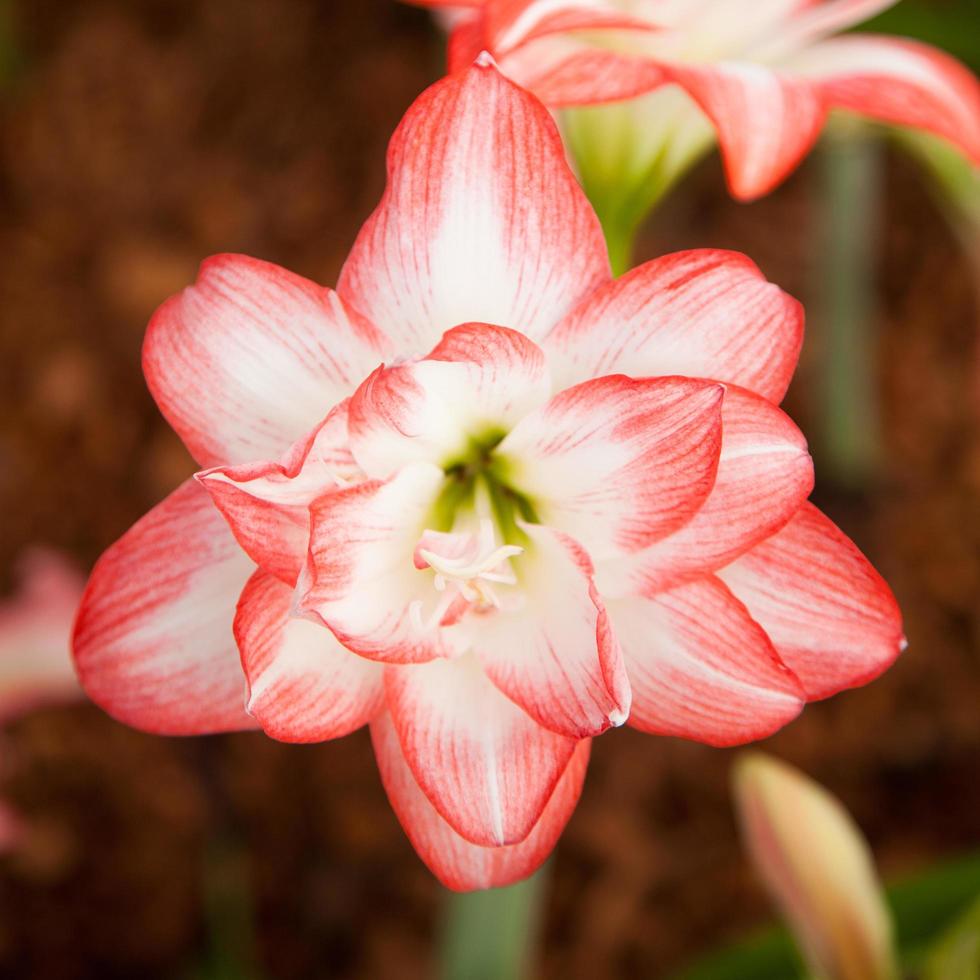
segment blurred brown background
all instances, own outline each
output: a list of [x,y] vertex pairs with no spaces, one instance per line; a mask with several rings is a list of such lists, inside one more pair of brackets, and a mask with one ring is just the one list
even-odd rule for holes
[[[139,351],[145,323],[156,304],[191,280],[202,256],[243,250],[331,285],[355,234],[381,192],[385,143],[403,110],[441,68],[441,43],[424,13],[384,0],[17,0],[8,5],[14,44],[4,54],[0,125],[0,589],[10,587],[10,562],[30,542],[60,546],[86,564],[193,469],[192,462],[155,410],[140,375]],[[90,706],[45,711],[13,726],[0,743],[0,789],[29,817],[26,845],[0,862],[0,976],[41,978],[274,977],[428,977],[441,890],[416,858],[384,800],[366,733],[317,747],[287,747],[256,734],[169,741],[126,730]],[[839,793],[870,836],[886,876],[980,845],[980,712],[980,433],[974,416],[977,312],[970,268],[910,162],[888,156],[877,278],[882,462],[875,480],[860,493],[843,493],[818,475],[817,499],[869,554],[893,585],[906,612],[910,649],[885,679],[817,706],[767,745]],[[557,851],[541,961],[545,978],[653,977],[770,915],[738,846],[726,785],[732,753],[622,731],[598,739],[583,799]],[[658,216],[643,245],[643,257],[685,246],[726,246],[746,251],[780,284],[805,300],[813,293],[814,161],[771,198],[749,207],[728,200],[714,158],[695,172]],[[811,323],[805,365],[787,407],[807,432],[815,401],[813,365],[821,350],[819,324]]]

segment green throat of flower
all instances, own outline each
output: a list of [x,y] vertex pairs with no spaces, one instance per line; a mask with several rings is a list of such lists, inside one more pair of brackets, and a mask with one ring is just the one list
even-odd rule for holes
[[478,497],[482,494],[489,503],[497,529],[503,542],[523,546],[527,545],[527,536],[517,522],[540,523],[535,507],[529,498],[515,489],[510,478],[510,468],[507,459],[494,452],[507,433],[499,429],[489,429],[477,436],[471,437],[465,450],[444,464],[445,482],[433,508],[430,525],[433,530],[452,531],[460,514],[476,509]]

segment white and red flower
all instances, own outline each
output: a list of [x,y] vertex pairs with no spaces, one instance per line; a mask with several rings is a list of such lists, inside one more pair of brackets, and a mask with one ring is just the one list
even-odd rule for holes
[[851,543],[807,502],[813,475],[803,436],[777,405],[793,373],[802,337],[802,309],[739,254],[706,250],[667,256],[612,282],[600,225],[565,161],[560,137],[545,107],[483,60],[423,93],[390,143],[388,189],[354,246],[335,292],[259,260],[225,254],[206,261],[197,283],[163,305],[148,326],[144,370],[158,404],[203,468],[108,549],[93,572],[76,625],[74,654],[85,691],[116,718],[146,730],[177,735],[259,727],[280,740],[304,742],[338,737],[369,723],[382,776],[393,806],[419,853],[446,885],[462,890],[506,883],[531,873],[551,849],[579,798],[591,737],[625,721],[646,731],[727,745],[764,737],[796,716],[804,702],[865,681],[890,665],[901,645],[900,615],[886,585]]
[[450,70],[465,68],[482,49],[490,52],[506,74],[553,107],[580,106],[626,99],[657,91],[659,98],[632,101],[627,117],[598,120],[593,141],[581,130],[574,141],[592,157],[591,166],[601,174],[604,157],[614,156],[618,170],[661,171],[660,179],[671,179],[677,167],[715,137],[721,146],[731,193],[744,200],[767,194],[791,172],[812,147],[831,109],[842,109],[887,122],[930,131],[953,142],[975,162],[980,162],[980,87],[969,69],[939,50],[911,40],[868,34],[834,35],[895,4],[894,0],[497,0],[407,0],[427,7],[455,11],[449,51]]

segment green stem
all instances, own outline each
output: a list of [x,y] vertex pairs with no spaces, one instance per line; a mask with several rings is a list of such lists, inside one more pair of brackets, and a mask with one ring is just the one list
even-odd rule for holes
[[818,394],[819,432],[822,469],[840,486],[854,491],[866,486],[875,473],[880,453],[879,421],[877,403],[874,259],[879,222],[881,167],[879,143],[864,128],[841,128],[827,137],[822,150],[822,199],[820,235],[816,236],[814,314],[820,351]]
[[461,894],[450,893],[446,904],[441,946],[440,980],[519,980],[529,976],[533,948],[539,928],[546,873],[543,867],[529,879],[508,887]]

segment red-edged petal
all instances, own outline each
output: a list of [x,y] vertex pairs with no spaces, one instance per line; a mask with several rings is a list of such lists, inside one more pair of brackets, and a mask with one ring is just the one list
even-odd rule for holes
[[461,837],[485,847],[522,842],[535,826],[575,748],[576,740],[544,729],[498,690],[487,678],[476,657],[466,656],[452,661],[440,660],[420,665],[385,668],[387,702],[406,759],[418,783],[442,817]]
[[253,574],[242,593],[233,626],[249,688],[247,709],[268,735],[286,742],[316,742],[347,735],[370,721],[384,705],[382,666],[360,657],[343,647],[326,627],[290,616],[293,590],[274,577],[260,570]]
[[494,684],[543,726],[576,739],[596,734],[624,721],[629,711],[630,693],[620,653],[601,600],[592,583],[592,567],[587,555],[568,537],[541,525],[522,525],[529,540],[529,549],[515,560],[523,604],[516,609],[505,608],[467,625],[472,630],[470,641]]
[[449,76],[427,90],[408,111],[391,142],[388,159],[388,185],[380,205],[362,230],[340,278],[339,292],[386,331],[393,351],[399,354],[424,353],[449,327],[475,321],[516,326],[533,338],[541,336],[581,298],[609,276],[605,245],[599,223],[569,168],[557,128],[542,104],[481,61],[466,71]]
[[346,307],[335,293],[270,263],[239,255],[216,255],[203,263],[196,283],[165,302],[152,317],[144,342],[143,365],[148,385],[161,410],[197,460],[204,466],[275,458],[306,433],[380,361],[377,332],[363,318]]
[[160,734],[199,734],[256,727],[244,710],[244,680],[232,630],[236,600],[254,567],[242,551],[205,491],[190,479],[139,521],[98,560],[86,589],[74,627],[73,652],[80,681],[88,696],[116,719],[137,728]]
[[371,733],[382,781],[396,815],[420,857],[445,886],[458,892],[509,885],[530,875],[542,864],[554,847],[578,801],[587,768],[590,746],[589,739],[579,742],[533,830],[521,843],[499,847],[485,847],[474,844],[461,837],[439,814],[416,781],[406,761],[391,716],[384,714],[371,723]]
[[759,545],[719,574],[766,630],[784,662],[797,674],[810,700],[819,699],[872,680],[892,664],[905,645],[900,612],[890,588],[853,543],[815,507],[807,503],[786,527]]
[[811,81],[780,73],[762,65],[746,62],[723,62],[708,66],[673,63],[664,67],[670,78],[682,85],[714,123],[722,150],[730,191],[736,198],[747,200],[767,194],[793,171],[813,145],[825,121],[826,111],[823,99]]
[[309,506],[316,498],[361,475],[348,447],[347,400],[333,410],[322,423],[305,438],[294,444],[279,461],[211,468],[196,475],[226,519],[243,550],[260,566],[289,584],[294,586],[306,556],[309,534]]
[[524,335],[512,329],[473,323],[450,329],[426,359],[390,367],[382,366],[364,381],[351,399],[349,417],[350,446],[360,466],[372,477],[385,478],[409,462],[428,461],[446,468],[472,451],[473,439],[508,430],[525,415],[545,402],[550,394],[550,380],[543,352]]
[[591,45],[575,36],[549,35],[534,40],[503,55],[500,60],[500,69],[552,108],[594,104],[633,98],[669,82],[670,78],[661,65],[645,57]]
[[743,254],[722,250],[707,249],[679,252],[650,261],[593,293],[550,333],[543,345],[552,357],[555,371],[563,384],[617,372],[635,376],[687,375],[741,385],[777,403],[784,395],[795,369],[803,339],[804,314],[800,303],[764,278],[757,266]]
[[501,443],[497,451],[504,480],[531,500],[541,522],[565,531],[582,543],[595,560],[639,549],[679,528],[703,504],[714,482],[721,442],[721,406],[724,388],[715,382],[684,378],[652,378],[635,380],[619,374],[587,381],[559,393],[546,406],[521,421]]
[[855,35],[827,40],[811,47],[793,59],[792,68],[807,77],[828,104],[892,123],[923,129],[948,139],[976,162],[980,162],[980,84],[970,70],[948,55],[930,46],[910,40],[870,35]]
[[804,436],[784,412],[764,399],[734,386],[727,388],[722,408],[723,436],[716,481],[706,502],[685,526],[641,552],[604,564],[599,571],[599,587],[604,595],[638,594],[651,595],[722,567],[784,526],[802,507],[813,488],[813,466]]
[[438,626],[426,627],[425,607],[436,599],[431,573],[417,570],[414,563],[414,550],[427,524],[445,475],[438,467],[423,462],[405,467],[389,481],[370,481],[320,497],[312,506],[309,554],[298,585],[298,613],[324,622],[346,647],[367,658],[396,663],[418,663],[448,654]]
[[46,704],[56,704],[81,698],[81,694],[70,655],[70,642],[72,623],[82,595],[84,580],[72,563],[59,552],[35,546],[21,555],[16,568],[18,588],[14,595],[0,601],[0,721],[8,721]]
[[633,703],[629,724],[648,733],[683,737],[717,746],[741,744],[768,736],[797,716],[804,705],[803,690],[794,675],[781,661],[765,632],[721,581],[710,576],[652,598],[638,597],[610,602],[610,616],[621,643],[633,693]]

